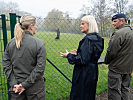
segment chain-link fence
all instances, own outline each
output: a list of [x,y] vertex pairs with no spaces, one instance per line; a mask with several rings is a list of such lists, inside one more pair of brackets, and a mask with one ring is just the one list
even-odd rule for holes
[[[75,49],[77,49],[79,41],[86,35],[80,32],[80,19],[74,19],[46,18],[37,18],[38,29],[35,35],[34,36],[39,38],[43,40],[45,44],[47,56],[47,60],[46,65],[44,76],[46,77],[46,85],[45,83],[46,91],[46,100],[55,100],[63,98],[69,98],[70,91],[71,87],[71,83],[73,70],[73,66],[68,63],[67,59],[60,57],[60,52],[65,52],[65,48],[69,51]],[[0,51],[1,49],[0,58],[0,100],[7,100],[8,95],[6,94],[8,93],[6,79],[4,74],[3,74],[1,61],[4,50],[4,44],[6,42],[5,38],[3,38],[3,33],[1,29],[2,25],[1,20],[0,18]],[[105,56],[106,52],[106,49],[108,45],[109,38],[111,34],[114,30],[111,25],[111,21],[106,20],[102,23],[98,24],[99,26],[99,33],[104,39],[104,50],[101,56]],[[107,90],[107,75],[108,69],[106,65],[100,63],[99,68],[99,78],[97,88],[97,93],[100,93],[106,90]],[[9,18],[9,22],[8,19],[6,23],[7,37],[7,42],[12,38],[14,37],[14,28],[15,24],[20,21],[19,20],[20,16],[18,16],[15,14],[10,14],[10,15],[7,19]],[[3,39],[4,41],[4,43],[3,44]]]
[[6,78],[4,72],[3,73],[2,62],[2,57],[7,44],[11,39],[12,37],[13,39],[14,35],[11,35],[11,31],[13,33],[11,29],[15,28],[11,25],[9,24],[12,24],[10,20],[13,14],[11,12],[10,16],[8,15],[7,17],[5,14],[1,14],[0,17],[0,100],[8,100],[10,96],[8,90],[10,88],[9,84],[7,84]]
[[8,92],[6,78],[3,72],[2,63],[2,58],[4,51],[4,47],[7,41],[6,39],[7,39],[3,33],[3,31],[6,35],[7,34],[6,25],[6,19],[5,15],[0,15],[0,100],[8,100]]
[[[49,18],[45,18],[43,19],[39,18],[37,19],[38,25],[38,30],[35,36],[43,40],[45,44],[47,53],[47,58],[58,68],[71,80],[72,79],[73,65],[70,65],[67,60],[61,57],[60,56],[60,52],[65,52],[65,49],[69,51],[75,49],[77,49],[79,41],[86,35],[80,32],[80,19],[61,19]],[[53,95],[52,98],[53,100],[61,97],[62,98],[68,98],[69,96],[71,85],[71,83],[62,76],[51,64],[47,62],[46,67],[45,74],[46,80],[47,78],[46,85],[46,89],[48,93],[47,96],[48,98],[46,99],[50,100],[49,97],[50,96],[51,98],[51,94]],[[99,93],[105,91],[107,88],[107,76],[108,68],[104,65],[99,65],[99,79],[97,87],[97,93]],[[99,26],[100,27],[101,27],[99,35],[100,34],[105,40],[105,49],[103,52],[102,56],[105,56],[106,52],[106,48],[107,48],[110,35],[112,31],[111,32],[112,27],[110,23],[108,22],[106,22],[103,26],[105,27]],[[109,29],[109,30],[107,29],[108,27]],[[57,34],[61,33],[60,34],[60,35]],[[108,26],[106,25],[109,24]],[[54,87],[53,85],[54,83]]]

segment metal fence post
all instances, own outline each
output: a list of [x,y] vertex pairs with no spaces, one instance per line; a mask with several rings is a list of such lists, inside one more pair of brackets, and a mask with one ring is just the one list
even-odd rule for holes
[[14,29],[16,22],[16,13],[9,13],[10,15],[10,22],[11,34],[11,38],[14,38]]
[[21,16],[17,15],[15,16],[18,18],[18,22],[20,22],[20,20]]
[[2,19],[2,27],[3,35],[4,47],[4,51],[5,51],[7,43],[7,35],[6,22],[6,18],[4,14],[1,15]]
[[[4,47],[4,51],[5,51],[7,43],[7,35],[6,22],[6,16],[3,14],[1,15],[2,19],[2,25],[3,37]],[[10,93],[8,92],[8,100],[10,100]],[[8,91],[9,90],[10,86],[7,82]]]

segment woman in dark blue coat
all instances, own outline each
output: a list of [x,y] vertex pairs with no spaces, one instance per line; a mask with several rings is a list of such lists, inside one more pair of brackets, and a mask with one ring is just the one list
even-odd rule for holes
[[79,43],[78,49],[76,50],[70,51],[70,54],[66,49],[66,53],[61,53],[60,55],[65,58],[67,58],[69,63],[71,64],[75,64],[73,74],[72,82],[72,86],[70,96],[70,100],[95,100],[96,88],[98,77],[98,63],[97,63],[104,48],[104,42],[103,38],[101,38],[98,34],[98,29],[96,21],[94,17],[89,15],[85,16],[81,19],[81,27],[80,25],[81,32],[86,34],[86,35]]

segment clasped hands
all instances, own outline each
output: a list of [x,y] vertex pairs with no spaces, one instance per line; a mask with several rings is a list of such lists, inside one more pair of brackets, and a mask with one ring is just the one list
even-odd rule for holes
[[19,93],[19,95],[25,90],[22,86],[21,84],[16,84],[18,85],[14,85],[13,90],[15,93]]
[[66,58],[69,53],[76,55],[77,55],[77,50],[73,50],[69,52],[66,50],[65,49],[66,53],[64,53],[60,52],[60,56],[64,58]]

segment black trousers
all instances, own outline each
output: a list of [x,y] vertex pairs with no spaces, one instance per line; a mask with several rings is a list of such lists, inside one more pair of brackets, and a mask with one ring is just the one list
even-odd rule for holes
[[45,93],[44,80],[42,79],[38,81],[33,85],[26,90],[20,95],[18,93],[14,93],[14,91],[10,91],[11,96],[11,100],[45,100]]
[[130,87],[131,74],[122,74],[116,73],[110,70],[109,69],[108,76],[108,100],[130,100],[130,94],[129,85]]

